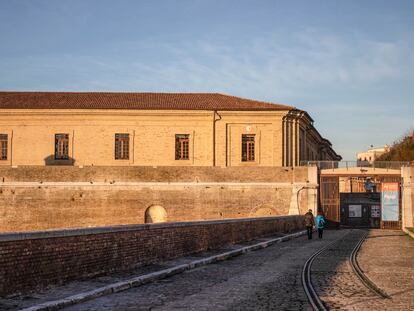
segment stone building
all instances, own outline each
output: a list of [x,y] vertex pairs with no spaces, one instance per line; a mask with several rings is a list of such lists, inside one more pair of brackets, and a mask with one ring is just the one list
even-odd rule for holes
[[340,160],[327,140],[322,137],[314,127],[312,118],[305,112],[289,106],[256,101],[220,94],[126,93],[63,93],[41,92],[0,92],[0,232],[105,226],[146,223],[241,218],[302,214],[309,208],[316,210],[317,198],[317,178],[316,167],[298,167],[301,160]]
[[60,92],[0,92],[0,165],[13,166],[44,165],[101,166],[298,166],[302,160],[339,160],[340,156],[335,153],[330,142],[322,137],[313,125],[313,120],[306,112],[290,106],[263,102],[215,93],[122,93],[91,92],[83,93]]
[[391,148],[387,145],[382,146],[384,147],[374,147],[372,146],[367,150],[357,153],[357,161],[360,162],[365,162],[371,164],[379,157],[385,153],[389,152]]

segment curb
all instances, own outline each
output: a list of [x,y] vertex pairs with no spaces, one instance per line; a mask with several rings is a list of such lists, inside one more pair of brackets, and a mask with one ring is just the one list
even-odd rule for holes
[[269,247],[274,244],[290,240],[306,234],[306,231],[302,231],[273,239],[219,254],[193,261],[187,264],[180,265],[170,268],[147,274],[111,284],[89,291],[74,295],[61,299],[46,302],[20,310],[21,311],[45,311],[56,310],[80,303],[107,295],[143,285],[151,282],[169,277],[198,267],[225,260],[252,251]]

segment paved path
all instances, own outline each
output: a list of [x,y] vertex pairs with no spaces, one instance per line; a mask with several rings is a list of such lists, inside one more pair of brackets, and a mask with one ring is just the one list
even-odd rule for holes
[[377,285],[391,295],[392,299],[380,299],[362,284],[353,272],[348,262],[348,258],[353,248],[363,234],[363,230],[341,230],[339,231],[327,231],[323,240],[316,239],[309,241],[304,237],[279,244],[216,264],[210,265],[151,284],[70,307],[66,310],[284,310],[311,310],[301,285],[301,270],[306,259],[317,249],[336,239],[335,243],[315,261],[312,271],[312,279],[318,293],[329,309],[334,310],[414,310],[414,262],[412,258],[414,251],[414,240],[397,231],[387,231],[373,230],[362,246],[358,258],[361,268]]
[[315,239],[309,242],[305,237],[296,239],[237,257],[227,261],[202,267],[164,280],[101,298],[68,308],[67,310],[223,310],[311,310],[301,284],[301,273],[302,267],[307,258],[319,248],[343,235],[348,230],[336,231],[326,231],[326,237],[322,240]]
[[371,230],[368,237],[362,245],[357,257],[358,263],[364,272],[375,284],[389,295],[392,299],[381,299],[362,284],[354,273],[347,259],[354,245],[361,235],[361,230],[355,230],[323,253],[314,263],[312,272],[314,283],[320,297],[330,310],[414,310],[414,240],[400,231],[376,230]]
[[[330,310],[414,310],[414,240],[400,231],[372,230],[362,246],[357,258],[361,268],[372,281],[389,295],[392,299],[381,299],[365,287],[352,271],[348,258],[355,245],[366,230],[327,230],[323,240],[315,239],[309,241],[304,237],[273,245],[265,249],[252,252],[221,262],[205,266],[159,281],[69,307],[65,310],[217,310],[311,310],[301,283],[301,275],[303,264],[315,251],[334,241],[332,245],[315,260],[311,270],[312,276],[312,283],[325,304]],[[22,300],[0,301],[0,310],[8,310],[30,305],[31,297],[28,301]],[[76,282],[71,285],[52,291],[52,298],[76,290]],[[87,286],[93,286],[94,282],[100,286],[105,285],[96,280],[87,282]],[[113,281],[122,276],[107,276],[108,281]],[[40,300],[46,299],[48,295],[43,295]],[[135,273],[145,273],[140,270]]]
[[414,239],[404,234],[400,231],[377,230],[373,230],[362,246],[358,255],[358,262],[365,273],[375,284],[386,292],[392,298],[386,300],[376,299],[371,301],[367,300],[360,304],[356,304],[352,310],[359,310],[363,309],[370,310],[414,310]]
[[351,253],[358,241],[362,238],[366,231],[360,230],[352,230],[348,234],[324,251],[314,262],[311,270],[312,282],[320,298],[328,309],[333,310],[354,310],[353,307],[354,306],[368,300],[376,300],[377,296],[368,289],[359,279],[352,269],[351,265],[348,260]]

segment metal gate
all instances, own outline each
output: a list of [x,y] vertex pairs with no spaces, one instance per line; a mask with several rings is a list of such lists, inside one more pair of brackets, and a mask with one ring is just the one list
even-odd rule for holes
[[339,196],[339,176],[320,176],[320,205],[325,216],[328,221],[328,226],[339,226],[340,222],[340,218],[339,207],[340,203]]
[[[339,175],[335,176],[329,175],[320,175],[320,190],[319,205],[328,221],[328,226],[339,226],[341,222],[340,202],[339,181]],[[376,186],[374,191],[381,192],[381,182],[398,182],[401,186],[401,177],[396,175],[375,175],[373,181]],[[380,221],[380,228],[385,229],[401,229],[401,190],[400,193],[400,198],[399,221]],[[351,192],[361,192],[365,191],[362,184],[363,180],[367,176],[355,175],[349,175],[345,177],[356,178],[351,182],[355,183],[353,188],[351,184]],[[356,185],[360,183],[362,185]]]

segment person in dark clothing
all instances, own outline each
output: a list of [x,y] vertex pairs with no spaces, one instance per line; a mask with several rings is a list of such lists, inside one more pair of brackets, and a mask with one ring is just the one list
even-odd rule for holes
[[316,218],[316,227],[318,231],[318,235],[321,240],[323,235],[324,226],[326,222],[322,211],[318,211],[318,214]]
[[305,213],[304,221],[307,231],[308,239],[312,239],[313,227],[315,224],[314,217],[311,209],[310,208],[306,214]]

